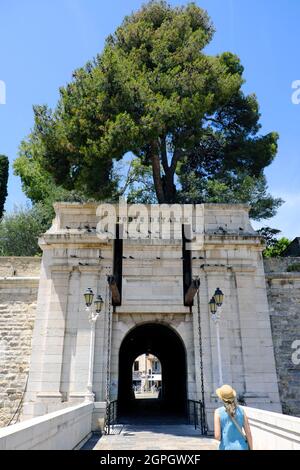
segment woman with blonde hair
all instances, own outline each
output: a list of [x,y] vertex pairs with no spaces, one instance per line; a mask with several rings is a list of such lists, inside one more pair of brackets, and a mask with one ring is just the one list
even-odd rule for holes
[[253,446],[251,432],[247,416],[242,407],[238,406],[236,398],[236,392],[230,385],[224,385],[217,389],[216,392],[217,396],[223,401],[223,406],[215,410],[214,419],[214,429],[215,439],[219,440],[220,442],[219,450],[252,450]]

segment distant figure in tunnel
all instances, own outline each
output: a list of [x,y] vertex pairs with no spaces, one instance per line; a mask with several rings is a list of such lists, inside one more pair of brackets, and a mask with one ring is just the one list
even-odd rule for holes
[[242,407],[238,406],[236,398],[236,392],[230,385],[224,385],[215,391],[217,395],[222,401],[224,405],[215,410],[214,419],[214,429],[215,439],[220,440],[219,450],[252,450],[253,446],[252,440],[252,436],[247,416]]

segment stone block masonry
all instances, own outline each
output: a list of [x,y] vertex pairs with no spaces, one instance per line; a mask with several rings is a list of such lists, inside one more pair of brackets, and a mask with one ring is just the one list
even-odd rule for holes
[[[14,423],[20,411],[24,420],[33,415],[31,408],[38,397],[37,414],[54,411],[60,407],[83,401],[86,380],[89,331],[81,293],[90,286],[103,294],[105,290],[106,268],[99,266],[99,250],[93,247],[100,241],[89,234],[88,244],[82,233],[60,234],[60,229],[56,227],[52,236],[57,238],[54,251],[44,250],[44,263],[50,266],[48,271],[41,271],[40,311],[36,314],[41,258],[7,257],[0,258],[0,427],[6,426],[10,421]],[[224,374],[237,390],[255,389],[257,397],[246,393],[245,399],[248,406],[265,407],[265,394],[270,397],[269,409],[277,392],[268,361],[258,361],[255,353],[257,344],[267,352],[274,347],[274,351],[281,403],[285,414],[300,416],[300,365],[292,361],[293,343],[300,339],[300,272],[293,270],[289,273],[289,266],[300,264],[300,258],[265,259],[263,268],[260,255],[255,254],[257,248],[235,243],[235,239],[245,244],[247,240],[240,236],[233,239],[228,227],[227,240],[209,231],[206,238],[205,259],[202,251],[197,252],[193,264],[193,273],[201,278],[200,296],[203,333],[204,371],[207,407],[212,412],[217,403],[211,395],[217,381],[214,326],[210,324],[207,309],[207,302],[217,285],[224,289],[226,301],[222,317],[222,346]],[[123,303],[114,315],[111,365],[112,383],[117,384],[118,368],[118,351],[123,339],[131,328],[148,321],[160,322],[162,314],[164,322],[174,327],[184,342],[188,361],[187,388],[191,399],[199,398],[199,360],[197,335],[193,338],[193,330],[197,331],[196,304],[192,312],[181,304],[181,244],[177,241],[169,246],[167,240],[146,244],[128,241],[124,247],[123,280]],[[105,314],[98,320],[95,349],[94,390],[98,401],[104,400],[105,384],[106,350],[104,323]],[[93,216],[95,208],[88,206],[79,209],[70,205],[62,208],[62,216],[67,211],[72,222]],[[22,402],[28,374],[31,353],[33,351],[31,383],[27,389],[27,411]],[[105,267],[111,263],[111,246],[103,244],[101,254]],[[36,327],[36,341],[32,348],[32,337],[34,323]],[[266,303],[264,278],[266,282],[269,308]],[[140,297],[147,299],[141,312]],[[52,313],[44,322],[45,309]],[[46,362],[41,361],[45,350],[48,354]],[[214,207],[207,206],[208,218]],[[69,295],[62,298],[67,286]],[[68,260],[64,247],[68,243]],[[254,304],[256,313],[254,317],[252,305]],[[271,322],[272,336],[270,330],[269,314]],[[237,210],[232,206],[228,211]],[[81,261],[81,266],[74,268]]]
[[14,422],[22,408],[22,399],[26,384],[28,373],[31,351],[32,332],[35,318],[37,294],[41,258],[17,257],[2,257],[0,261],[0,427],[8,425],[10,421]]
[[[113,314],[111,347],[109,347],[110,329],[107,300],[96,326],[93,384],[96,401],[106,400],[106,367],[110,362],[109,389],[111,397],[120,399],[120,403],[126,403],[130,396],[131,351],[139,356],[142,348],[165,358],[164,413],[169,406],[177,386],[178,391],[173,410],[183,410],[184,399],[200,399],[202,395],[202,378],[199,372],[201,363],[199,339],[199,325],[201,326],[203,342],[203,382],[208,424],[211,430],[213,411],[216,405],[214,393],[219,384],[215,329],[208,308],[208,301],[218,286],[225,292],[221,323],[221,344],[224,380],[232,384],[245,399],[248,405],[281,412],[263,267],[261,239],[251,226],[249,219],[249,207],[244,205],[206,204],[173,207],[172,230],[165,236],[165,226],[172,218],[164,214],[165,222],[159,230],[159,236],[152,236],[153,230],[141,230],[142,238],[128,237],[123,240],[123,252],[118,251],[111,237],[117,220],[125,214],[121,205],[109,206],[109,230],[100,237],[96,229],[108,206],[104,204],[55,203],[56,216],[51,227],[39,240],[43,252],[36,318],[28,385],[24,401],[22,419],[29,419],[82,401],[86,395],[88,373],[90,328],[85,310],[83,292],[89,287],[107,299],[107,274],[121,275],[115,264],[122,267],[122,305],[116,305]],[[200,318],[195,302],[192,307],[185,306],[183,289],[184,281],[190,288],[193,276],[200,280]],[[175,219],[181,224],[195,228],[195,240],[190,245],[189,263],[185,255],[181,229],[175,226]],[[169,352],[173,346],[176,353],[177,369],[171,360]],[[141,207],[129,207],[127,215],[132,218]],[[131,336],[139,347],[132,349],[126,344]],[[156,334],[166,341],[164,351],[156,340]],[[144,219],[152,214],[152,207],[144,206]],[[143,325],[147,325],[147,338],[144,333]],[[155,225],[162,219],[155,217]],[[176,381],[176,373],[182,382]],[[155,207],[158,214],[162,208]],[[128,225],[128,234],[133,228]],[[124,356],[128,362],[121,362]]]
[[[300,265],[300,258],[287,257],[267,260],[264,262],[267,284],[267,292],[269,304],[273,342],[280,395],[283,411],[286,414],[300,417],[300,306],[300,272],[295,271],[287,272],[290,266]],[[298,340],[297,350],[299,350],[298,361],[293,360],[293,353],[297,353],[295,347]]]

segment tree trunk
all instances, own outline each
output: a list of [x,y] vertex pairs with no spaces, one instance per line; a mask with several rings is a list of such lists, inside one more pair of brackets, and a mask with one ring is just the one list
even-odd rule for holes
[[171,168],[169,168],[165,176],[165,180],[164,189],[165,199],[167,203],[175,203],[176,201],[176,189],[174,183],[174,173]]
[[[164,138],[162,139],[159,146],[154,141],[151,147],[151,154],[150,154],[152,166],[153,178],[156,194],[159,203],[176,203],[176,188],[174,182],[174,176],[175,172],[176,164],[179,158],[179,153],[176,151],[174,154],[171,165],[169,167],[168,164]],[[164,176],[161,175],[161,162],[162,164],[164,173]]]
[[157,197],[158,201],[158,203],[165,203],[165,196],[162,181],[160,167],[160,159],[158,154],[159,153],[154,151],[153,147],[151,153],[151,158],[153,177],[154,184]]

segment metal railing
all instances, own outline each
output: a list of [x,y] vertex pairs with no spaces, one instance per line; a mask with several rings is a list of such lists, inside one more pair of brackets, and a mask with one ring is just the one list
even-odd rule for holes
[[206,421],[205,410],[202,401],[190,400],[188,400],[187,405],[187,407],[188,423],[194,425],[195,429],[199,429],[201,433],[201,435],[207,435],[207,430]]
[[117,423],[118,405],[118,401],[116,400],[114,400],[107,405],[108,408],[106,417],[107,415],[105,426],[105,434],[108,434],[108,436],[111,432],[111,427]]

